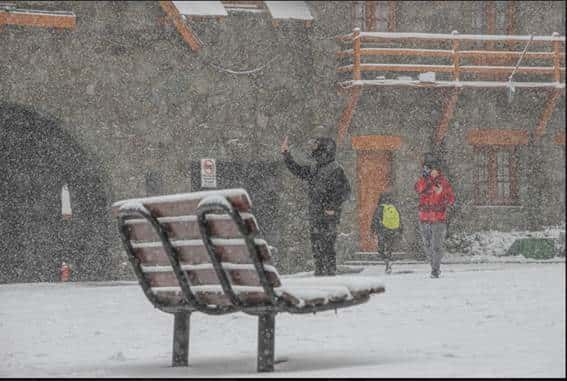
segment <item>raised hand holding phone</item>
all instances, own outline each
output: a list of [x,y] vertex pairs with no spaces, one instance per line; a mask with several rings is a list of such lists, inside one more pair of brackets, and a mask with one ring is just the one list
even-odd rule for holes
[[283,142],[281,146],[281,153],[284,153],[289,151],[288,140],[288,136],[286,135]]

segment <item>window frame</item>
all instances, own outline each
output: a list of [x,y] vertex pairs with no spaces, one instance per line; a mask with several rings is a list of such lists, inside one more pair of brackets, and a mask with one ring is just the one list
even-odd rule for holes
[[[520,206],[519,195],[519,190],[517,176],[517,154],[516,145],[474,145],[474,199],[475,205],[482,206]],[[509,154],[507,162],[507,181],[499,181],[499,169],[498,152],[506,152]],[[507,196],[499,195],[498,184],[507,184]],[[479,160],[482,154],[486,157],[485,163],[479,165]],[[485,190],[481,189],[485,183]]]

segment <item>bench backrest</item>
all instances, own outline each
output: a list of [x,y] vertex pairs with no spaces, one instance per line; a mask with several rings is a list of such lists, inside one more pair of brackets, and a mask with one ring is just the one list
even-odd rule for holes
[[[265,241],[256,237],[259,230],[257,221],[251,211],[252,202],[245,189],[228,189],[126,200],[115,203],[112,208],[113,214],[119,218],[122,238],[132,264],[145,293],[155,306],[168,312],[200,305],[200,310],[228,312],[253,306],[270,305],[273,300],[270,289],[281,285],[278,273],[272,262],[269,247]],[[184,284],[185,280],[196,301],[188,304]],[[167,244],[160,235],[160,229],[173,248],[173,256],[168,255]],[[240,228],[234,220],[229,209],[243,221]],[[175,269],[178,265],[185,277],[177,276]],[[226,282],[219,278],[219,270],[226,274]],[[226,289],[227,282],[233,292],[232,297]],[[200,212],[202,225],[198,225]],[[206,227],[206,235],[200,231]],[[211,254],[217,261],[211,260]]]

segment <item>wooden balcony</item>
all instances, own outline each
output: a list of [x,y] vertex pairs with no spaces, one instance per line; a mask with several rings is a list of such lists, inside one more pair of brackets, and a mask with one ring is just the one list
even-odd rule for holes
[[[564,89],[565,61],[565,37],[555,33],[551,36],[481,35],[460,34],[456,32],[449,34],[414,33],[364,32],[356,29],[350,34],[338,37],[339,41],[352,44],[351,48],[337,52],[337,58],[341,60],[350,59],[351,63],[337,67],[337,73],[352,73],[351,78],[338,82],[342,89],[358,86],[445,87],[464,88],[468,87],[483,88],[493,88],[504,87]],[[411,78],[393,78],[392,73],[424,73],[426,72],[439,73],[445,76],[436,80],[425,81]],[[523,50],[495,50],[494,45],[517,46]],[[527,75],[529,80],[515,81],[512,75]],[[424,59],[446,61],[433,64],[420,62]],[[500,78],[500,80],[475,79],[474,75],[485,77]],[[362,73],[382,74],[373,78]],[[419,48],[402,46],[406,44],[419,45]],[[404,62],[390,62],[395,57]],[[438,45],[431,48],[422,47],[429,44]],[[513,63],[510,65],[501,65],[503,61]],[[482,43],[491,48],[484,50]],[[466,59],[473,62],[463,64]],[[397,47],[382,46],[389,44]],[[476,61],[483,63],[475,66]],[[507,80],[501,80],[504,75]]]
[[[341,62],[336,72],[340,75],[338,90],[350,94],[338,124],[338,141],[342,141],[346,135],[363,88],[376,86],[389,87],[434,88],[450,88],[443,96],[445,100],[439,121],[432,137],[433,144],[437,145],[442,142],[447,132],[461,92],[466,88],[507,89],[510,98],[516,89],[547,89],[548,95],[534,133],[537,138],[545,134],[547,124],[565,88],[565,37],[553,32],[552,36],[486,35],[476,35],[460,34],[455,31],[450,34],[375,32],[362,32],[357,28],[350,34],[338,37],[340,43],[352,45],[336,53],[337,59]],[[431,73],[424,77],[419,73]],[[417,74],[417,78],[410,76]]]

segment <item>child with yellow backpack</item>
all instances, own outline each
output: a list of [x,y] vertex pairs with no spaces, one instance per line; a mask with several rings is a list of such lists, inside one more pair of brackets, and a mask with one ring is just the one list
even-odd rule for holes
[[391,266],[393,246],[397,239],[400,238],[403,230],[401,222],[400,214],[394,203],[392,194],[388,192],[384,192],[380,195],[371,225],[371,231],[377,236],[378,242],[378,246],[377,250],[379,254],[384,260],[386,266],[384,271],[388,274],[391,273]]

